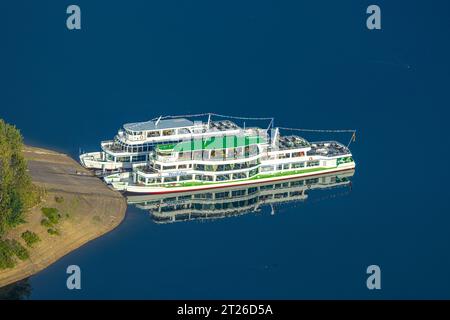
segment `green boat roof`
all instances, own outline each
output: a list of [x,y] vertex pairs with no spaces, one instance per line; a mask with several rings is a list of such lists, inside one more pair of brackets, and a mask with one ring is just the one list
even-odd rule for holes
[[160,151],[175,152],[180,152],[182,151],[187,152],[201,150],[212,150],[219,149],[234,148],[252,145],[256,144],[265,143],[266,139],[262,137],[258,136],[225,136],[223,137],[213,137],[202,139],[193,139],[188,141],[184,141],[176,144],[168,144],[160,145],[156,148]]

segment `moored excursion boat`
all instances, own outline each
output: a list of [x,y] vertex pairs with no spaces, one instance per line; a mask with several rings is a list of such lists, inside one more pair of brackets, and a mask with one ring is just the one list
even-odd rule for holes
[[214,189],[235,186],[250,185],[265,182],[285,180],[321,174],[338,172],[355,169],[355,163],[348,147],[336,141],[309,142],[305,139],[296,135],[282,136],[279,128],[272,128],[262,129],[257,127],[243,128],[233,125],[233,132],[222,131],[213,135],[208,134],[212,122],[208,121],[204,132],[178,142],[173,143],[157,144],[145,163],[134,167],[132,171],[117,173],[103,177],[106,183],[111,184],[113,188],[132,194],[159,194]]

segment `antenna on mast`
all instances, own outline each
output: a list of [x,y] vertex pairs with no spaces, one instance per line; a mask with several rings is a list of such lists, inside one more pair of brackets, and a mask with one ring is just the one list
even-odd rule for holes
[[276,145],[279,135],[279,129],[278,127],[274,129],[274,132],[272,136],[272,146],[274,147]]

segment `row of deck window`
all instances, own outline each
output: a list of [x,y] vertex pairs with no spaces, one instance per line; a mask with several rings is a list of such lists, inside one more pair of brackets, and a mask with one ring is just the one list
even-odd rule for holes
[[278,170],[289,170],[298,169],[306,167],[312,167],[319,166],[321,162],[317,161],[308,161],[306,162],[302,162],[290,163],[274,165],[267,166],[267,165],[263,166],[260,168],[261,172],[268,172]]
[[[177,157],[180,161],[191,160],[220,160],[220,161],[246,158],[255,156],[259,154],[259,150],[257,145],[249,145],[251,146],[240,147],[232,149],[210,150],[184,151],[177,152]],[[168,156],[163,151],[157,154],[160,156]]]
[[251,170],[247,172],[236,173],[230,174],[214,175],[194,174],[175,176],[171,177],[153,178],[147,178],[138,174],[138,182],[146,184],[150,184],[157,183],[155,184],[164,183],[170,183],[191,181],[214,182],[214,181],[219,182],[224,181],[244,179],[254,176],[258,174],[258,168]]
[[147,159],[147,155],[142,155],[132,156],[114,157],[108,154],[106,154],[106,159],[111,161],[122,162],[139,162],[146,161]]
[[188,134],[192,132],[189,129],[185,128],[179,128],[181,129],[177,129],[177,131],[174,129],[169,129],[157,131],[148,131],[147,133],[147,137],[150,138],[164,136],[168,136],[178,134]]
[[259,159],[240,163],[231,164],[217,165],[191,164],[169,165],[163,165],[155,164],[154,167],[157,170],[189,169],[193,168],[194,170],[201,171],[217,172],[218,171],[228,171],[245,169],[254,167],[261,163]]

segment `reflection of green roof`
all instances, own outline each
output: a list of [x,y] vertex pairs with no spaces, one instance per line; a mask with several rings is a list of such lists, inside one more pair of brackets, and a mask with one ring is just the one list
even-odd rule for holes
[[258,136],[226,136],[224,137],[213,137],[202,139],[193,139],[188,141],[184,141],[177,144],[170,144],[160,145],[157,147],[159,151],[173,151],[175,152],[186,151],[186,152],[198,150],[209,150],[230,148],[234,148],[252,145],[266,142],[265,138]]

